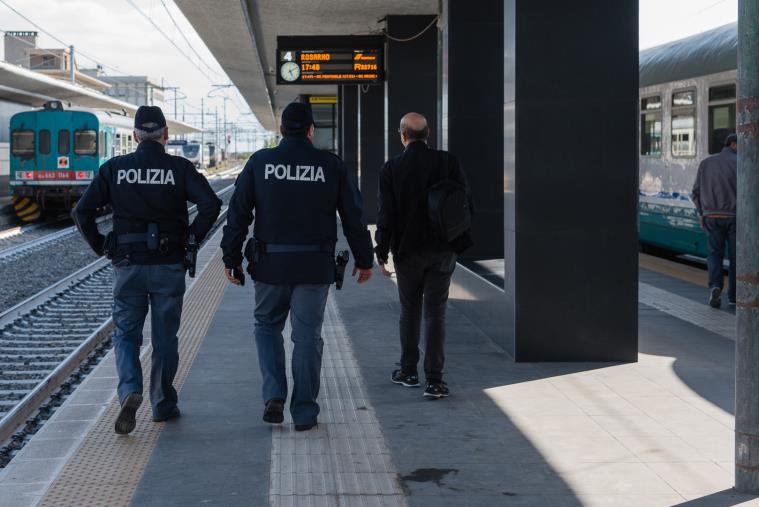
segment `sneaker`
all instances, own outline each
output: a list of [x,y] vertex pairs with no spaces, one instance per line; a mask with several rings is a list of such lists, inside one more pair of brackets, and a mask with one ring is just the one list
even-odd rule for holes
[[263,420],[268,423],[279,424],[283,422],[284,420],[283,412],[284,408],[284,400],[275,398],[270,400],[266,403],[265,410],[263,416]]
[[402,385],[405,387],[420,387],[419,379],[417,374],[406,374],[399,370],[393,370],[391,377],[391,381],[395,384]]
[[446,383],[441,381],[439,382],[428,382],[422,396],[435,399],[446,397],[448,397],[450,393]]
[[714,308],[721,308],[721,297],[722,289],[718,287],[712,287],[710,291],[709,305]]
[[178,407],[174,405],[174,407],[168,414],[164,416],[160,416],[154,415],[152,420],[155,422],[163,422],[171,420],[180,417],[181,413]]
[[130,393],[124,400],[121,406],[119,413],[115,422],[115,431],[117,434],[124,435],[131,433],[136,427],[136,413],[142,402],[143,396],[138,393]]

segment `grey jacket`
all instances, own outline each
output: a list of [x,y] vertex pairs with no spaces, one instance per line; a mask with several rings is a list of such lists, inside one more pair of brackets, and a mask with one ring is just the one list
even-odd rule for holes
[[691,196],[699,214],[703,216],[735,216],[736,212],[737,190],[737,153],[728,147],[724,147],[720,153],[707,157],[700,163]]

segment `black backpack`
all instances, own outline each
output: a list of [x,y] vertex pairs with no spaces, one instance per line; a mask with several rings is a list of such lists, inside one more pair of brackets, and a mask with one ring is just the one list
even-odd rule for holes
[[472,214],[471,205],[466,186],[449,178],[448,173],[449,167],[447,153],[441,152],[442,156],[441,171],[441,179],[432,185],[428,191],[427,209],[429,218],[436,236],[445,242],[453,241],[471,228],[471,220]]

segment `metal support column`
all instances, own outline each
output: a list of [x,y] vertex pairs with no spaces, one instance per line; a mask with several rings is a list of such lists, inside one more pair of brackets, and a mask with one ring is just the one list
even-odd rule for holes
[[737,226],[739,231],[737,249],[737,328],[736,361],[735,481],[735,489],[744,493],[759,494],[759,201],[757,197],[759,193],[759,2],[752,0],[739,0],[738,29],[738,100],[737,104],[738,144],[738,189]]

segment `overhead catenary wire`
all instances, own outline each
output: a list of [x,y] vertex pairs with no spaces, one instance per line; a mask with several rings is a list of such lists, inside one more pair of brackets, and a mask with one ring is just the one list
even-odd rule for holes
[[[43,33],[50,37],[57,42],[67,47],[72,46],[53,34],[32,20],[10,4],[5,0],[0,0],[0,3]],[[117,67],[105,64],[84,52],[79,49],[76,50],[77,55],[81,56],[91,61],[97,65],[114,70],[119,73],[124,74],[126,73]],[[27,43],[29,41],[23,41]]]
[[187,44],[188,46],[197,57],[199,61],[203,63],[210,71],[216,74],[216,70],[203,59],[191,43],[184,32],[175,19],[167,5],[166,6],[165,0],[161,0],[161,4],[175,27]]
[[202,74],[210,81],[214,79],[184,51],[178,46],[174,40],[165,33],[155,21],[136,4],[134,0],[125,0],[143,17],[168,41],[174,46],[179,53],[183,56]]

